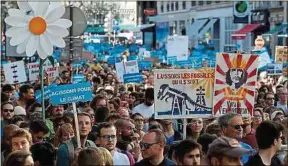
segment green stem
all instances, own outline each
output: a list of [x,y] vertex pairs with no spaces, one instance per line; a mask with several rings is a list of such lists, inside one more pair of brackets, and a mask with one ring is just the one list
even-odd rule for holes
[[43,61],[40,57],[40,72],[41,72],[40,76],[41,90],[42,105],[42,116],[45,123],[45,105],[44,90],[44,83],[43,76],[44,74],[43,69],[44,59]]

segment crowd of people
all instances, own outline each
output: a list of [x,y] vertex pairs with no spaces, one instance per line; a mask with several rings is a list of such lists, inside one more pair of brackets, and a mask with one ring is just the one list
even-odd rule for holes
[[[187,120],[186,139],[183,134],[183,120],[169,119],[160,120],[154,118],[154,77],[152,71],[143,71],[143,84],[122,84],[114,71],[114,67],[104,62],[100,62],[102,69],[96,70],[85,65],[76,72],[85,74],[86,80],[92,84],[93,101],[77,103],[79,133],[81,145],[77,145],[77,133],[75,129],[75,121],[71,104],[61,105],[51,105],[47,99],[44,106],[35,99],[34,92],[40,89],[39,82],[24,84],[6,84],[2,82],[1,89],[1,103],[2,153],[1,160],[3,166],[26,166],[30,165],[43,166],[68,166],[73,165],[78,166],[111,165],[133,165],[137,166],[156,165],[166,166],[173,165],[209,165],[213,166],[234,165],[257,166],[267,165],[276,166],[287,165],[287,151],[284,146],[287,142],[288,88],[287,73],[279,78],[267,76],[265,71],[258,74],[258,84],[255,92],[255,102],[253,115],[243,117],[237,113],[229,112],[219,117],[195,118]],[[45,78],[45,86],[53,83],[60,85],[72,83],[71,78],[74,72],[70,64],[66,64],[66,70],[60,73],[59,77],[53,79]],[[45,107],[45,121],[42,114],[42,107]]]

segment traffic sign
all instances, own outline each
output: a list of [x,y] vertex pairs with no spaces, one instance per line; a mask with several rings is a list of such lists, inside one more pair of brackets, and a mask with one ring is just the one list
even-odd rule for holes
[[261,37],[263,36],[257,36],[257,38],[256,38],[254,43],[256,47],[261,48],[264,46],[265,42],[263,38]]

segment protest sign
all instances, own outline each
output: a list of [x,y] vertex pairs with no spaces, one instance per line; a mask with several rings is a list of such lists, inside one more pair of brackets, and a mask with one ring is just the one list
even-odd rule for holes
[[212,115],[212,98],[213,92],[214,70],[211,68],[206,68],[197,70],[193,69],[168,69],[154,70],[154,89],[155,111],[155,118],[160,119],[167,119],[188,118],[203,117],[207,117]]
[[[38,80],[40,63],[39,62],[35,62],[33,63],[29,63],[28,62],[27,67],[29,71],[29,81],[34,81]],[[54,68],[53,66],[50,62],[50,61],[47,60],[43,65],[43,69],[44,71],[42,72],[46,73],[49,78],[54,78],[58,76],[59,76],[58,69],[58,68],[55,63]]]
[[82,59],[93,61],[94,59],[94,54],[91,52],[82,52]]
[[178,61],[187,60],[188,58],[188,36],[168,36],[167,41],[167,57],[174,56],[176,56]]
[[278,63],[284,63],[288,62],[288,47],[286,46],[276,46],[275,53],[275,62]]
[[248,54],[239,54],[219,53],[216,57],[215,79],[214,84],[213,110],[213,114],[217,116],[223,115],[228,112],[233,112],[241,114],[244,116],[253,116],[254,96],[257,79],[257,74],[259,62],[258,55]]
[[141,73],[127,73],[129,74],[125,74],[123,75],[124,83],[142,83],[143,81],[143,77]]
[[81,83],[86,81],[86,77],[82,74],[73,74],[72,78],[72,82],[76,84],[77,83]]
[[115,63],[115,66],[118,79],[122,82],[124,82],[123,75],[125,74],[125,70],[123,62],[118,62],[120,63]]
[[135,73],[139,73],[139,69],[137,60],[131,60],[133,61],[128,61],[124,62],[125,73],[128,74]]
[[153,67],[152,61],[138,61],[138,64],[139,70],[152,70],[152,65]]
[[92,100],[91,84],[88,82],[84,82],[86,83],[72,84],[62,85],[55,87],[51,88],[51,101],[52,105],[67,104],[69,103],[84,102]]
[[[53,86],[48,86],[44,87],[44,99],[47,100],[45,99],[50,99],[51,95],[51,88],[56,86],[54,85],[55,86],[51,85]],[[35,95],[34,95],[36,100],[40,103],[42,102],[41,90],[37,90],[36,92],[35,90]]]
[[269,63],[271,64],[267,64],[267,74],[270,75],[281,75],[283,71],[283,64],[281,63]]
[[3,68],[5,77],[5,81],[6,81],[11,84],[22,83],[27,81],[27,78],[25,70],[24,63],[23,61],[16,61],[11,63],[3,64]]
[[145,56],[144,55],[144,54],[146,50],[146,48],[139,48],[139,52],[138,55],[140,58]]

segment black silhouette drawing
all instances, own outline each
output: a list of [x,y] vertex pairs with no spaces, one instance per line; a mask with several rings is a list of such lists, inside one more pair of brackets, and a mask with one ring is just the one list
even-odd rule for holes
[[247,71],[244,70],[239,68],[232,68],[234,69],[229,69],[226,73],[226,83],[234,90],[238,90],[242,85],[246,83],[247,79],[247,75],[248,75]]

